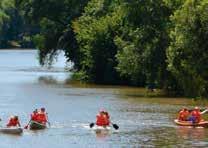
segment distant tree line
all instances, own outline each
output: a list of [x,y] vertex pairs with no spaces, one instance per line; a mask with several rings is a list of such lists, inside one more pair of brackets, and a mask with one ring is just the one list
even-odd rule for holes
[[[0,45],[2,45],[2,38],[7,41],[16,40],[23,43],[24,37],[20,39],[21,35],[31,38],[39,50],[40,60],[40,64],[50,64],[52,60],[56,57],[58,50],[63,50],[68,60],[74,62],[74,78],[81,80],[102,84],[121,84],[155,88],[160,88],[178,95],[183,95],[193,97],[208,97],[208,0],[159,0],[155,1],[151,0],[29,0],[9,0],[13,3],[4,4],[7,0],[3,0],[0,4],[0,35]],[[19,29],[12,28],[16,27]]]

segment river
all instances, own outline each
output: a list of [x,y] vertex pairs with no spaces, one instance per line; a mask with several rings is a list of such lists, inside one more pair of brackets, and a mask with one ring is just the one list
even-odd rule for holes
[[[11,115],[18,115],[23,126],[27,124],[31,112],[36,108],[45,107],[48,113],[51,127],[45,130],[36,132],[27,130],[21,135],[12,135],[0,134],[0,148],[62,148],[77,147],[90,148],[97,147],[101,148],[110,147],[190,147],[208,147],[208,129],[202,128],[178,127],[173,122],[177,112],[182,106],[187,106],[192,107],[196,104],[191,100],[183,98],[170,98],[142,97],[140,94],[141,89],[128,87],[110,86],[86,85],[77,83],[67,82],[70,77],[71,73],[65,71],[65,59],[63,54],[59,55],[58,61],[54,63],[53,68],[49,69],[44,67],[39,66],[37,58],[37,50],[0,50],[0,109],[1,125],[4,126]],[[89,123],[94,122],[96,114],[100,108],[104,108],[109,111],[113,122],[119,125],[119,131],[115,131],[97,134],[88,127]],[[201,106],[206,106],[207,102],[202,102]]]

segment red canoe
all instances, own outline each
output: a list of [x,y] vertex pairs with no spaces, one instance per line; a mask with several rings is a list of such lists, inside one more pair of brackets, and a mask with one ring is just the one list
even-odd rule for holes
[[208,127],[208,121],[202,121],[198,123],[193,123],[190,121],[180,121],[177,119],[174,120],[174,121],[177,125],[184,126],[188,126],[201,127]]

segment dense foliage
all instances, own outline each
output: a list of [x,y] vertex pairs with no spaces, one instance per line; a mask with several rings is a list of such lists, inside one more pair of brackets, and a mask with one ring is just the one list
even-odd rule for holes
[[159,0],[155,1],[151,0],[59,0],[2,0],[0,3],[0,46],[3,45],[2,41],[14,41],[23,42],[22,34],[32,39],[39,50],[41,64],[50,64],[56,56],[60,49],[64,51],[68,61],[74,62],[74,77],[81,80],[104,84],[125,84],[145,87],[144,86],[161,88],[169,91],[173,91],[177,94],[191,96],[208,96],[208,65],[208,41],[208,0]]

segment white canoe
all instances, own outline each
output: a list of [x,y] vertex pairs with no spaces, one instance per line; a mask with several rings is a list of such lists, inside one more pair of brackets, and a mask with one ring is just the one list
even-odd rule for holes
[[19,127],[3,127],[5,128],[0,128],[0,132],[2,133],[11,134],[19,134],[23,133],[23,128]]
[[99,126],[95,125],[92,129],[97,133],[105,132],[109,132],[111,129],[111,127],[109,126],[104,126],[106,127],[102,126]]

